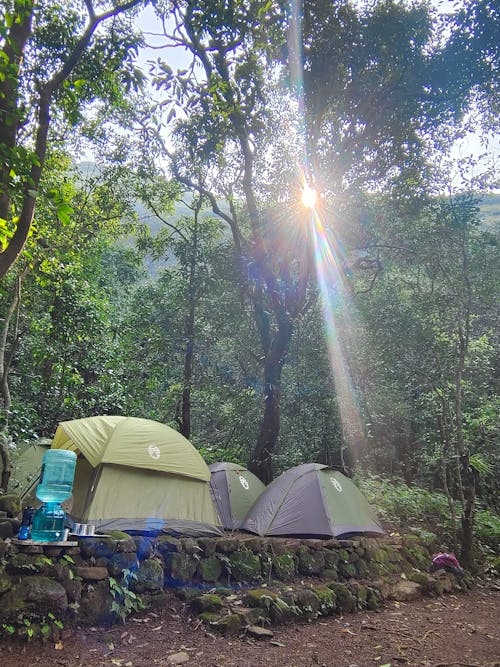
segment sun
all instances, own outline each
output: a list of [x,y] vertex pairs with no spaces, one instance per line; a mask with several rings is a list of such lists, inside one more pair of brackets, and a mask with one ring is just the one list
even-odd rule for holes
[[304,207],[309,208],[314,208],[317,200],[317,193],[315,189],[310,187],[309,185],[305,185],[302,190],[301,196],[301,200]]

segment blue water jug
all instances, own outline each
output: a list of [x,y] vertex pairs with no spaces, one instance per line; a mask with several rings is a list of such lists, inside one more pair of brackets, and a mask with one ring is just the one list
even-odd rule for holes
[[65,512],[59,504],[70,498],[72,490],[76,464],[76,453],[66,450],[56,450],[50,449],[44,455],[42,462],[42,468],[41,481],[36,490],[36,495],[44,504],[34,513],[31,532],[31,540],[45,542],[56,542],[62,539],[64,531]]
[[36,496],[43,502],[54,502],[61,503],[70,498],[71,496],[77,458],[74,452],[67,450],[50,449],[43,455],[41,479],[36,491]]

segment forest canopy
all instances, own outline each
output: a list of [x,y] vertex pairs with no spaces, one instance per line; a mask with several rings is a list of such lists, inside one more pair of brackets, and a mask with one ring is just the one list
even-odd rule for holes
[[[327,463],[351,474],[393,476],[442,494],[450,516],[450,539],[461,539],[466,562],[473,562],[473,524],[478,509],[498,512],[498,389],[499,367],[496,293],[498,266],[498,175],[494,168],[499,113],[499,9],[492,0],[465,0],[444,13],[425,2],[304,0],[303,4],[264,0],[226,2],[179,0],[7,0],[0,10],[0,366],[2,489],[7,490],[22,443],[53,434],[59,421],[98,414],[126,414],[154,419],[175,427],[198,447],[208,462],[228,460],[245,464],[266,483],[286,468],[305,462]],[[308,201],[300,197],[303,190],[315,193]]]

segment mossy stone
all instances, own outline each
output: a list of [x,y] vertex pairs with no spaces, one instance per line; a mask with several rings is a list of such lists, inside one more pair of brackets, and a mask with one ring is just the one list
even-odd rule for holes
[[15,554],[12,554],[8,559],[5,566],[6,571],[13,574],[34,574],[39,572],[40,567],[36,561],[39,556],[22,553]]
[[190,587],[181,587],[183,588],[178,588],[174,591],[176,596],[181,600],[186,602],[190,602],[194,598],[199,596],[200,592],[198,588]]
[[157,538],[157,548],[160,553],[165,557],[172,553],[178,553],[182,552],[182,546],[180,540],[176,538],[169,536],[163,535]]
[[257,589],[251,589],[246,592],[243,599],[244,603],[248,606],[253,607],[257,607],[262,606],[261,601],[262,597],[269,597],[273,598],[277,597],[275,593],[271,591],[266,588],[259,588]]
[[298,559],[298,571],[302,574],[309,576],[318,575],[325,569],[325,558],[323,552],[318,550],[309,550],[307,547],[303,546],[297,551]]
[[323,571],[321,576],[326,580],[336,580],[338,577],[338,572],[336,568],[327,568]]
[[183,551],[191,555],[196,554],[200,554],[202,551],[201,547],[197,543],[193,538],[180,538],[181,546]]
[[408,579],[421,585],[423,590],[427,592],[433,592],[436,588],[436,580],[433,576],[429,574],[424,572],[419,572],[413,571],[408,575]]
[[137,571],[138,565],[137,557],[135,551],[133,552],[125,552],[115,553],[109,560],[108,568],[109,572],[112,576],[118,576],[122,574],[124,570]]
[[295,590],[295,596],[296,604],[300,609],[304,618],[317,618],[321,605],[319,598],[312,589],[305,588]]
[[5,494],[0,496],[0,511],[6,512],[8,517],[19,517],[22,513],[22,502],[20,497],[16,494]]
[[340,561],[347,562],[349,561],[349,552],[345,549],[340,549],[338,553],[339,559]]
[[21,612],[39,615],[45,615],[50,612],[57,616],[65,613],[68,606],[68,600],[66,592],[61,584],[47,577],[34,575],[34,576],[25,577],[14,586],[9,589],[2,597],[0,608],[0,617],[2,621],[15,619]]
[[116,552],[130,553],[136,551],[136,545],[133,537],[122,531],[112,530],[107,533],[116,541]]
[[339,554],[338,550],[330,549],[324,549],[323,552],[325,564],[325,567],[329,569],[336,568],[339,561]]
[[206,623],[211,624],[212,624],[216,623],[219,619],[219,614],[214,612],[203,612],[198,615],[199,619]]
[[185,582],[191,580],[196,572],[197,562],[192,556],[188,554],[175,552],[170,554],[168,559],[165,564],[166,566],[166,574],[175,581],[180,582]]
[[296,576],[297,570],[297,565],[295,557],[291,554],[283,554],[281,555],[271,556],[271,567],[275,577],[282,581],[290,581]]
[[209,557],[214,555],[216,550],[216,540],[213,538],[198,538],[197,543],[201,549],[205,557]]
[[360,559],[360,560],[356,562],[355,566],[359,577],[364,578],[368,577],[370,572],[369,567],[364,560]]
[[350,588],[352,593],[355,597],[357,606],[360,610],[366,608],[367,604],[367,598],[368,592],[367,587],[360,584],[351,584]]
[[109,582],[104,581],[100,582],[95,582],[83,586],[81,597],[79,603],[78,621],[83,625],[110,625],[116,620],[116,616],[111,610],[114,599],[110,591]]
[[226,636],[233,636],[239,634],[242,626],[241,623],[241,618],[238,614],[232,613],[218,619],[218,620],[215,624],[216,628],[220,631]]
[[230,554],[238,550],[240,545],[239,541],[234,538],[222,538],[217,540],[216,547],[216,551],[222,553],[226,554]]
[[143,536],[134,536],[133,538],[135,545],[135,549],[137,556],[138,560],[144,560],[148,559],[152,556],[153,552],[153,544],[151,539]]
[[210,582],[214,582],[218,581],[221,575],[222,570],[222,566],[220,561],[216,556],[212,556],[207,558],[203,558],[198,562],[197,572],[202,581]]
[[349,613],[354,611],[356,607],[356,601],[354,597],[346,585],[335,582],[332,582],[326,585],[333,590],[336,596],[336,609],[340,612],[344,612]]
[[9,590],[12,586],[12,580],[10,576],[7,572],[4,571],[0,571],[0,594],[4,593]]
[[381,593],[377,589],[370,587],[367,588],[366,608],[370,610],[374,610],[380,605],[382,601],[382,597]]
[[314,586],[313,591],[318,598],[320,602],[320,609],[322,614],[325,615],[332,613],[335,608],[336,604],[336,594],[332,589],[325,585],[321,586]]
[[221,597],[217,595],[208,593],[196,597],[191,600],[191,606],[195,613],[210,612],[215,612],[219,611],[224,607],[224,603]]
[[136,574],[136,578],[132,579],[130,587],[133,591],[140,593],[147,591],[158,591],[163,589],[164,577],[163,565],[157,559],[149,559],[140,562]]
[[261,574],[261,564],[259,556],[246,549],[242,549],[233,553],[229,557],[229,564],[231,576],[236,582],[254,581],[260,578]]
[[117,542],[115,539],[96,536],[80,540],[79,543],[80,551],[82,556],[88,558],[95,557],[93,558],[110,557],[116,552]]
[[345,578],[354,578],[358,575],[355,563],[347,563],[341,562],[339,565],[339,571],[341,575]]

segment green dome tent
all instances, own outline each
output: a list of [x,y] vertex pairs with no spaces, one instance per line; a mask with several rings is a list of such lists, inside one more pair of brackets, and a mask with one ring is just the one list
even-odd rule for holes
[[76,520],[94,524],[100,530],[127,530],[155,532],[160,530],[194,536],[221,533],[218,517],[210,495],[210,472],[202,457],[189,441],[172,428],[151,420],[121,416],[98,416],[62,422],[58,425],[51,448],[74,450],[78,455],[73,492],[72,515]]
[[211,473],[211,480],[210,484],[213,498],[218,512],[222,527],[229,530],[237,530],[250,509],[265,488],[264,484],[252,473],[242,466],[228,462],[220,462],[208,466]]
[[22,498],[24,505],[32,503],[39,503],[35,497],[35,492],[40,476],[42,468],[42,460],[45,453],[51,444],[51,440],[47,438],[39,438],[38,440],[28,443],[21,444],[17,449],[19,453],[18,457],[15,457],[12,463],[13,471],[9,481],[8,492],[17,494]]
[[341,535],[356,533],[383,534],[384,530],[379,523],[374,512],[363,495],[351,480],[340,473],[324,465],[312,463],[297,466],[285,472],[268,485],[250,511],[241,525],[241,529],[263,536],[280,535],[295,535],[315,537],[337,537]]

